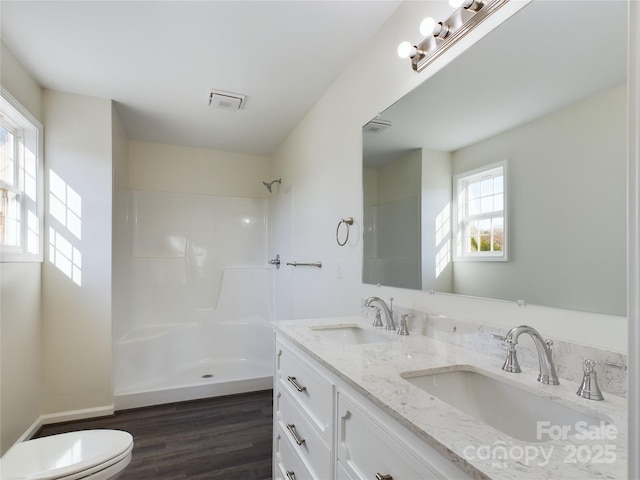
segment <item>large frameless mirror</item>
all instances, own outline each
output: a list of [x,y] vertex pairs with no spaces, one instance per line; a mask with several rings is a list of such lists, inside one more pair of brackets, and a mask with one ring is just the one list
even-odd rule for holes
[[526,302],[533,304],[618,315],[626,315],[627,1],[531,2],[431,78],[378,116],[363,128],[364,243],[363,250],[363,279],[365,283]]

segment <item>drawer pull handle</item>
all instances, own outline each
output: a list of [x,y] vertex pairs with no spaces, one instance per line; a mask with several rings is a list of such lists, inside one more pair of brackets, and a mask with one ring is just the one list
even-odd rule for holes
[[289,480],[296,480],[295,474],[294,471],[288,470],[287,472],[286,470],[286,475]]
[[306,391],[306,387],[302,386],[296,382],[296,377],[288,376],[287,379],[290,383],[292,383],[297,390],[298,392],[302,392]]
[[392,475],[376,473],[376,480],[393,480],[393,479]]
[[286,426],[289,431],[298,445],[300,446],[305,443],[305,439],[299,437],[295,428],[295,424],[287,424]]

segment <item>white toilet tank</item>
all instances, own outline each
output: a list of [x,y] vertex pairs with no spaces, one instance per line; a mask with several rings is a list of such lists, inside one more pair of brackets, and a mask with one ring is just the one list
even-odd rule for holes
[[24,479],[35,480],[51,480],[63,477],[76,478],[89,478],[103,470],[120,471],[129,463],[133,446],[133,437],[127,431],[105,430],[88,430],[59,434],[18,443],[11,447],[0,460],[0,480]]

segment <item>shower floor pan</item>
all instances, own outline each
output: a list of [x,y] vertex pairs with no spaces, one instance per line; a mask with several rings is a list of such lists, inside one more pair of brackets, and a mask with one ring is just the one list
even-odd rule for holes
[[128,386],[116,387],[115,394],[115,409],[135,408],[145,406],[204,398],[269,389],[273,387],[273,374],[272,365],[252,360],[235,360],[231,361],[215,360],[206,360],[191,365],[174,372],[169,372],[166,377],[152,380]]

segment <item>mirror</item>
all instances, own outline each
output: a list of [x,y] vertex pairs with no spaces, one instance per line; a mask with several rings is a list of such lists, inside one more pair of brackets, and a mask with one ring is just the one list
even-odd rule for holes
[[[363,128],[363,187],[364,199],[363,283],[367,283],[515,301],[566,309],[625,315],[626,309],[627,13],[627,1],[543,2],[533,1]],[[503,187],[485,180],[483,170],[504,161]],[[473,180],[462,181],[467,173],[479,174],[474,194]],[[473,207],[474,198],[480,203],[489,198],[491,207]]]

